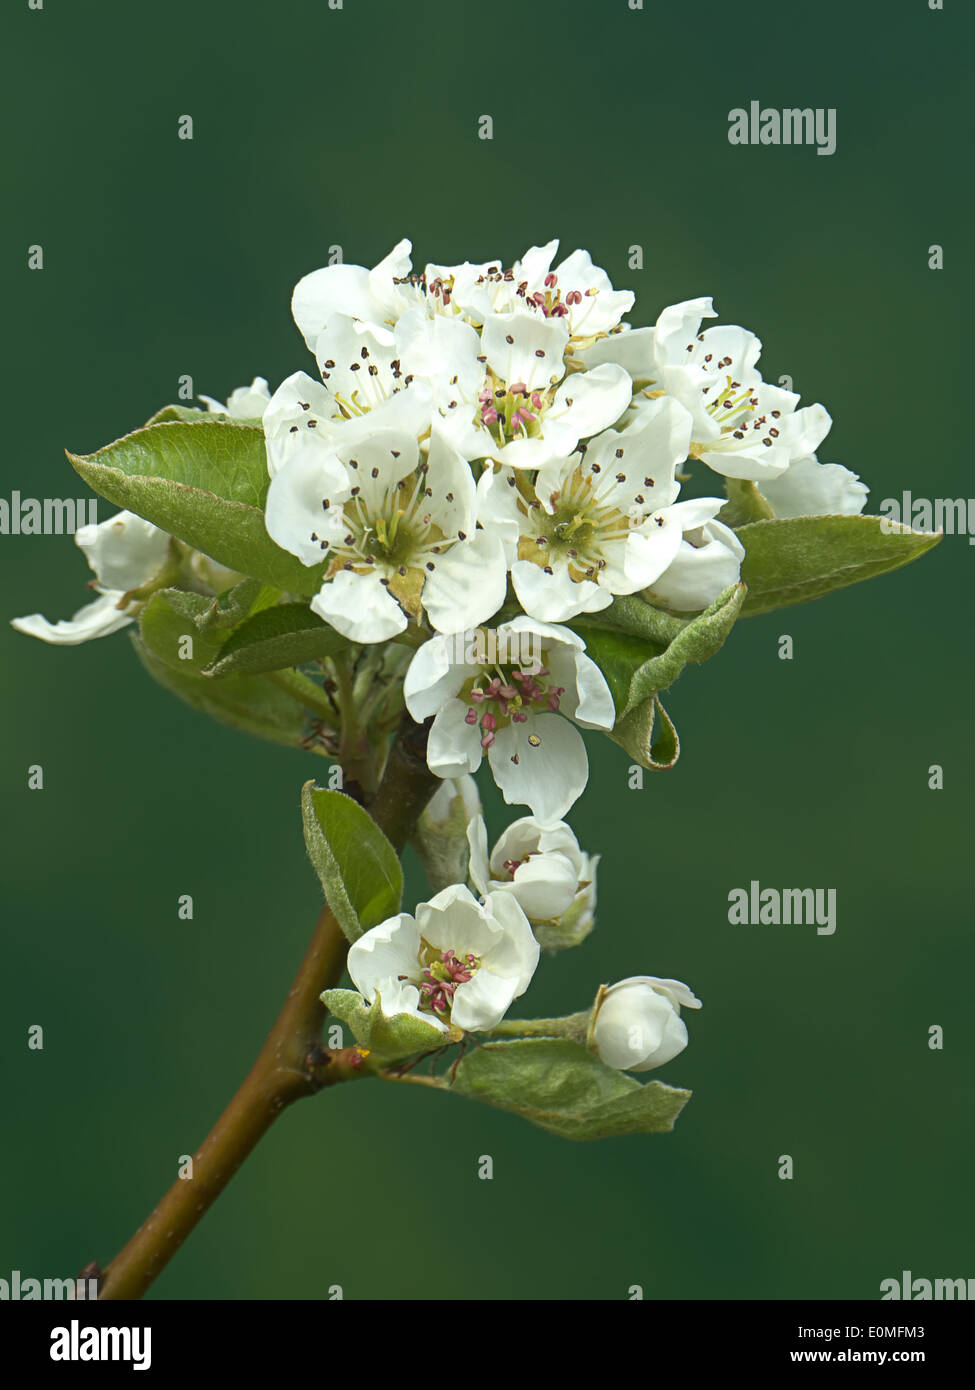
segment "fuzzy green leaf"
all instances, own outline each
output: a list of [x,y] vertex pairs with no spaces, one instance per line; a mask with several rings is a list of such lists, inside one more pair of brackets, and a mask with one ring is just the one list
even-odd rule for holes
[[319,877],[327,903],[349,940],[353,941],[372,927],[398,912],[403,888],[402,870],[395,850],[377,824],[361,806],[343,793],[319,788],[310,780],[302,789],[302,814],[306,846],[313,865]]
[[749,591],[741,613],[747,617],[815,599],[835,590],[896,569],[913,561],[937,544],[941,535],[921,533],[881,517],[854,515],[829,515],[763,520],[744,525],[736,532],[746,551],[741,573]]
[[324,750],[309,740],[309,720],[301,705],[265,678],[257,677],[239,677],[217,682],[194,671],[191,663],[169,662],[156,655],[141,638],[133,634],[134,646],[145,669],[160,685],[195,709],[239,731],[287,746],[324,754]]
[[263,512],[268,482],[263,431],[257,427],[211,418],[195,421],[179,420],[147,426],[88,456],[66,455],[80,476],[102,497],[141,516],[225,566],[286,591],[312,596],[320,586],[324,565],[309,568],[273,543],[265,529]]
[[581,1140],[621,1136],[625,1134],[669,1132],[691,1093],[654,1081],[643,1084],[626,1074],[608,1067],[579,1044],[564,1038],[525,1038],[485,1044],[466,1054],[458,1065],[451,1090],[517,1114],[562,1137]]
[[280,591],[264,586],[256,579],[246,579],[218,597],[211,600],[209,606],[196,622],[203,631],[228,631],[239,625],[265,594],[275,598],[279,596]]
[[305,604],[289,603],[266,608],[247,618],[229,637],[206,673],[217,678],[238,674],[258,674],[301,665],[330,656],[349,647],[349,642],[319,618]]
[[[656,695],[671,685],[687,665],[701,663],[718,652],[740,612],[745,596],[745,586],[740,584],[729,587],[708,609],[688,620],[669,619],[672,635],[665,648],[657,641],[647,641],[632,633],[592,627],[588,618],[572,625],[586,641],[586,651],[605,675],[618,715],[612,735],[643,768],[658,770],[672,767],[680,752],[676,731]],[[669,629],[658,620],[668,617],[651,608],[653,628],[660,633]],[[637,610],[630,608],[631,622],[636,620]]]
[[176,589],[162,589],[151,595],[142,612],[140,620],[140,634],[147,648],[164,663],[184,672],[199,672],[213,660],[220,650],[221,634],[204,626],[206,617],[214,602],[212,598]]
[[348,1026],[357,1043],[369,1050],[372,1062],[384,1065],[439,1048],[447,1043],[448,1037],[432,1023],[426,1023],[410,1014],[398,1014],[386,1019],[382,1013],[379,991],[370,1006],[357,991],[332,988],[320,996],[328,1011]]
[[680,747],[676,729],[655,692],[651,697],[636,706],[616,722],[612,736],[640,766],[653,771],[668,770],[674,766],[679,757]]

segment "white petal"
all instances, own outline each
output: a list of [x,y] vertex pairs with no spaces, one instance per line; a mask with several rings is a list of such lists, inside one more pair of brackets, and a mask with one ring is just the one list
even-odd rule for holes
[[427,459],[427,485],[433,494],[429,501],[436,520],[445,535],[454,536],[459,530],[472,535],[475,527],[476,487],[470,465],[439,427],[432,431]]
[[524,254],[512,269],[515,283],[527,281],[532,290],[541,285],[550,268],[553,259],[558,250],[560,240],[556,238],[541,246],[533,246]]
[[491,970],[516,979],[514,997],[519,997],[528,987],[539,961],[540,949],[527,918],[513,895],[491,893],[486,897],[484,909],[503,929],[503,936],[491,949],[485,958]]
[[537,821],[531,816],[526,816],[516,819],[507,826],[496,842],[489,861],[491,877],[503,881],[507,879],[508,871],[503,867],[506,861],[514,860],[519,861],[538,851],[541,837],[543,833]]
[[698,334],[702,317],[716,317],[710,296],[682,302],[664,309],[656,320],[655,331],[658,362],[680,364],[687,358],[687,345],[692,345]]
[[665,513],[660,513],[642,528],[631,532],[623,544],[621,560],[622,574],[612,573],[611,578],[604,574],[603,581],[617,593],[631,594],[646,587],[669,567],[681,546],[681,530],[679,522],[666,519]]
[[[542,826],[549,826],[561,820],[583,791],[588,779],[588,759],[581,735],[569,721],[556,714],[540,714],[531,724],[521,725],[513,724],[499,731],[489,750],[489,760],[495,781],[508,804],[527,804]],[[531,745],[528,740],[533,732],[540,740],[538,746]]]
[[515,561],[511,568],[512,580],[518,600],[528,614],[553,623],[564,622],[582,613],[599,611],[612,604],[613,592],[590,580],[573,581],[566,566],[560,565],[550,575],[532,561]]
[[491,953],[503,940],[503,927],[474,897],[465,885],[453,884],[439,892],[427,902],[417,906],[417,922],[422,938],[439,951],[452,950],[461,958],[470,952],[482,957]]
[[512,893],[531,922],[558,918],[569,908],[578,890],[578,876],[574,867],[564,855],[557,853],[547,853],[533,856],[516,868],[513,881],[509,884],[501,884],[496,891],[508,891]]
[[377,981],[390,977],[395,978],[403,974],[413,981],[421,977],[419,961],[420,935],[416,922],[410,914],[402,913],[386,920],[362,935],[350,946],[347,959],[347,967],[352,980],[368,1002],[372,1002]]
[[447,1025],[433,1012],[420,1008],[420,993],[417,986],[409,982],[390,977],[374,979],[374,994],[381,999],[381,1010],[384,1017],[391,1018],[405,1014],[437,1028],[442,1032],[447,1032]]
[[605,679],[596,663],[580,651],[566,652],[562,650],[550,648],[547,654],[547,663],[551,671],[552,683],[563,686],[565,692],[561,699],[560,710],[584,728],[611,730],[615,722],[615,709],[611,693]]
[[54,645],[77,645],[112,633],[128,625],[134,620],[116,607],[123,595],[123,591],[114,590],[104,593],[92,602],[78,610],[70,620],[60,620],[53,624],[40,614],[33,614],[11,620],[11,626],[19,632],[33,636]]
[[793,459],[800,458],[814,454],[831,428],[832,422],[831,417],[822,405],[815,404],[798,410],[784,419],[782,433],[789,445]]
[[130,511],[123,511],[101,523],[79,527],[75,533],[75,542],[83,551],[101,586],[122,593],[141,587],[155,577],[168,557],[170,538],[168,534]]
[[567,455],[574,449],[579,440],[596,434],[614,424],[623,414],[630,402],[632,394],[632,382],[626,371],[615,363],[607,363],[588,371],[575,373],[562,383],[542,423],[542,435]]
[[386,641],[406,629],[408,622],[403,610],[382,584],[379,574],[361,575],[353,571],[340,570],[332,579],[325,582],[310,604],[311,609],[328,622],[342,635],[357,643],[368,644]]
[[856,474],[841,465],[833,463],[819,463],[813,455],[795,460],[784,474],[762,484],[761,491],[771,505],[777,517],[794,517],[806,515],[841,514],[857,514],[863,511],[869,489]]
[[465,722],[467,708],[463,702],[451,698],[436,714],[428,736],[427,759],[431,771],[443,778],[456,778],[468,773],[475,773],[483,758],[478,725],[470,725]]
[[272,540],[308,566],[320,564],[325,557],[327,544],[339,538],[343,532],[342,507],[350,495],[350,487],[345,469],[324,439],[319,441],[304,436],[304,445],[293,452],[289,462],[272,476],[265,504],[265,526]]
[[673,1012],[665,1016],[663,1032],[654,1050],[641,1062],[628,1068],[637,1073],[651,1070],[666,1064],[686,1048],[689,1040],[686,1026],[683,1021],[677,1014]]
[[369,273],[368,279],[369,291],[380,322],[394,322],[403,304],[407,301],[402,287],[395,284],[394,280],[404,280],[412,270],[411,243],[408,239],[401,239],[393,248]]
[[506,564],[510,567],[516,557],[521,524],[517,501],[517,490],[513,482],[513,471],[505,468],[495,469],[489,466],[484,469],[477,484],[477,517],[484,529],[498,536],[504,548]]
[[585,456],[585,466],[600,465],[601,479],[598,494],[601,502],[615,507],[626,515],[638,509],[645,514],[675,502],[680,487],[675,477],[676,468],[686,460],[691,444],[692,417],[685,407],[671,397],[662,397],[645,403],[632,423],[622,431],[609,430],[591,441]]
[[317,339],[329,322],[339,315],[371,320],[377,312],[370,290],[369,272],[362,266],[339,264],[317,270],[303,277],[295,287],[292,299],[292,315],[310,350],[314,352]]
[[501,539],[485,530],[478,530],[470,540],[456,543],[435,561],[435,569],[427,575],[422,592],[422,602],[432,625],[437,631],[451,634],[469,631],[485,622],[497,612],[505,601],[507,572]]
[[656,334],[654,328],[638,328],[609,334],[578,353],[579,358],[589,370],[606,363],[615,363],[625,370],[635,384],[644,384],[653,380],[656,374],[655,353]]
[[700,454],[701,460],[722,476],[759,482],[776,478],[784,472],[789,463],[789,452],[787,447],[780,445],[767,448],[759,444],[734,450],[728,449],[703,450]]
[[400,357],[404,373],[425,377],[433,387],[437,405],[443,409],[454,399],[464,399],[472,403],[483,379],[483,368],[477,359],[482,350],[476,330],[462,319],[436,315],[431,317],[420,305],[403,315],[397,324],[395,333],[396,353]]
[[476,673],[477,666],[451,661],[455,644],[445,636],[435,636],[419,647],[412,659],[404,680],[404,698],[408,711],[416,722],[421,723],[455,697],[467,679]]
[[516,982],[513,978],[498,976],[482,966],[475,973],[470,981],[460,984],[454,993],[451,1010],[451,1023],[466,1031],[480,1031],[493,1028],[500,1022],[515,996]]
[[677,612],[695,611],[707,607],[726,589],[739,579],[744,550],[734,532],[715,519],[683,541],[672,564],[649,585],[648,598],[661,600]]
[[630,978],[650,985],[656,989],[665,991],[679,1006],[697,1009],[702,1008],[702,1003],[684,982],[671,978],[651,977],[643,976]]
[[486,826],[482,815],[478,814],[468,823],[467,836],[469,848],[469,872],[471,880],[481,894],[487,893],[490,874],[488,859],[488,846]]
[[594,1031],[594,1040],[600,1059],[610,1066],[620,1070],[633,1070],[644,1067],[663,1041],[668,1021],[677,1018],[674,1010],[663,998],[649,993],[645,1000],[624,1003],[611,995],[607,995],[597,1015]]
[[546,318],[532,313],[519,311],[511,314],[493,315],[485,322],[481,334],[481,350],[498,377],[508,385],[523,383],[530,389],[549,387],[552,378],[560,381],[565,371],[563,356],[570,332],[560,318]]
[[305,448],[305,434],[313,434],[319,439],[331,430],[330,418],[334,408],[334,402],[320,381],[316,381],[303,372],[297,372],[282,382],[271,398],[263,414],[262,420],[265,436],[268,470],[272,477],[289,462],[297,448]]
[[520,615],[496,629],[498,633],[507,632],[536,634],[544,644],[555,644],[581,651],[585,650],[585,641],[570,628],[545,622],[526,615]]

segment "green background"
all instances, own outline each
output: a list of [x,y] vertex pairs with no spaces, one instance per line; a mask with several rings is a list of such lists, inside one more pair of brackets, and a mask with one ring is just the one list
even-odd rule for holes
[[[288,315],[292,284],[340,243],[348,260],[371,265],[406,234],[419,262],[506,257],[557,234],[638,293],[635,323],[688,296],[713,293],[723,322],[742,322],[763,337],[766,378],[789,372],[806,401],[823,400],[837,421],[820,457],[852,465],[872,485],[871,508],[906,488],[928,497],[968,495],[971,376],[960,323],[972,213],[967,59],[974,28],[960,1],[749,3],[492,3],[277,0],[277,4],[49,0],[39,12],[4,6],[7,188],[13,194],[0,257],[7,322],[2,495],[82,495],[61,450],[88,451],[141,424],[191,372],[197,390],[221,397],[259,372],[273,381],[312,363]],[[485,1107],[408,1086],[345,1086],[294,1108],[276,1127],[151,1292],[164,1298],[324,1298],[335,1283],[351,1298],[623,1298],[634,1283],[650,1298],[878,1298],[880,1281],[907,1268],[931,1278],[970,1276],[971,976],[971,653],[966,607],[975,555],[958,535],[911,568],[804,607],[742,622],[714,662],[684,674],[667,702],[684,742],[679,767],[629,791],[623,750],[595,742],[591,782],[572,819],[583,846],[601,852],[599,928],[586,944],[540,969],[528,1005],[535,1014],[583,1008],[599,982],[645,972],[687,979],[706,1006],[689,1018],[691,1045],[662,1075],[696,1091],[674,1134],[573,1145]],[[118,1250],[198,1144],[262,1042],[302,951],[320,901],[299,834],[298,788],[324,764],[212,726],[145,678],[123,636],[60,651],[17,635],[0,627],[4,886],[0,1045],[4,1107],[0,1270],[61,1278]],[[84,601],[85,565],[69,537],[0,537],[2,613],[66,616]],[[767,106],[837,107],[838,150],[730,147],[727,112],[756,98]],[[728,925],[727,894],[755,877],[762,885],[835,887],[838,930]],[[505,823],[493,786],[486,798],[493,832]],[[44,1025],[44,1051],[27,1051],[26,1029]],[[181,893],[195,896],[195,920],[176,919]],[[44,245],[44,271],[25,268],[31,243]],[[44,765],[44,791],[25,788],[31,763]],[[482,113],[494,115],[494,142],[475,138]],[[180,114],[195,118],[193,142],[176,139]],[[945,270],[928,270],[930,244],[945,246]],[[476,1179],[481,1154],[494,1156],[494,1181]],[[777,659],[781,633],[793,635],[795,660]],[[931,764],[944,765],[944,790],[927,789]],[[626,270],[631,245],[643,245],[644,270]],[[944,1027],[944,1051],[928,1049],[930,1025]],[[776,1176],[784,1153],[794,1156],[794,1181]]]

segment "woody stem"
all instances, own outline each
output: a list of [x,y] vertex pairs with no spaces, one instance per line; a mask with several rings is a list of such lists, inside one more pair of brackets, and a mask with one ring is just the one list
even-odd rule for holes
[[[101,1275],[99,1297],[104,1300],[137,1299],[143,1295],[193,1230],[271,1125],[288,1105],[325,1087],[362,1075],[354,1048],[331,1052],[321,1046],[321,1034],[326,1012],[319,998],[323,990],[337,983],[344,967],[347,943],[333,914],[325,907],[280,1014],[247,1077],[192,1159],[191,1175],[177,1180],[122,1250],[110,1262]],[[392,750],[378,792],[368,809],[400,854],[437,783],[425,764],[426,728],[405,720]]]

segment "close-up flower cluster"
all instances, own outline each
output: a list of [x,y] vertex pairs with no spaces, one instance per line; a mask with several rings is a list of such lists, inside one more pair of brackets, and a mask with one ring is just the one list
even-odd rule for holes
[[[146,425],[94,454],[68,457],[83,479],[122,511],[77,532],[97,596],[66,622],[25,615],[12,626],[52,644],[73,645],[130,627],[138,656],[153,679],[209,717],[332,763],[327,789],[307,781],[301,797],[306,847],[326,899],[319,934],[295,993],[305,1012],[283,1014],[264,1056],[294,1055],[288,1074],[269,1063],[268,1086],[288,1089],[298,1074],[309,1089],[369,1076],[458,1093],[516,1113],[569,1139],[670,1131],[690,1092],[636,1076],[672,1064],[689,1042],[684,1015],[701,1003],[682,980],[641,974],[598,986],[581,1009],[556,1018],[511,1017],[549,955],[588,943],[597,923],[597,853],[581,846],[565,818],[585,791],[597,738],[622,746],[637,774],[673,767],[680,742],[660,698],[683,671],[717,653],[737,619],[806,600],[907,563],[936,540],[862,515],[868,489],[849,468],[816,457],[831,424],[827,410],[760,376],[761,341],[741,326],[702,326],[716,315],[709,297],[661,307],[652,327],[629,324],[635,300],[579,249],[560,260],[555,240],[514,260],[414,267],[404,240],[373,268],[334,263],[303,277],[293,291],[292,315],[315,361],[271,390],[261,376],[221,401],[163,407]],[[475,776],[485,763],[505,803],[527,810],[491,840]],[[413,843],[430,884],[427,899],[405,912],[399,855]],[[115,1268],[122,1288],[146,1278],[142,1254],[124,1252]],[[325,1009],[352,1040],[322,1048]],[[657,965],[641,940],[632,969]],[[337,987],[344,964],[353,988]]]

